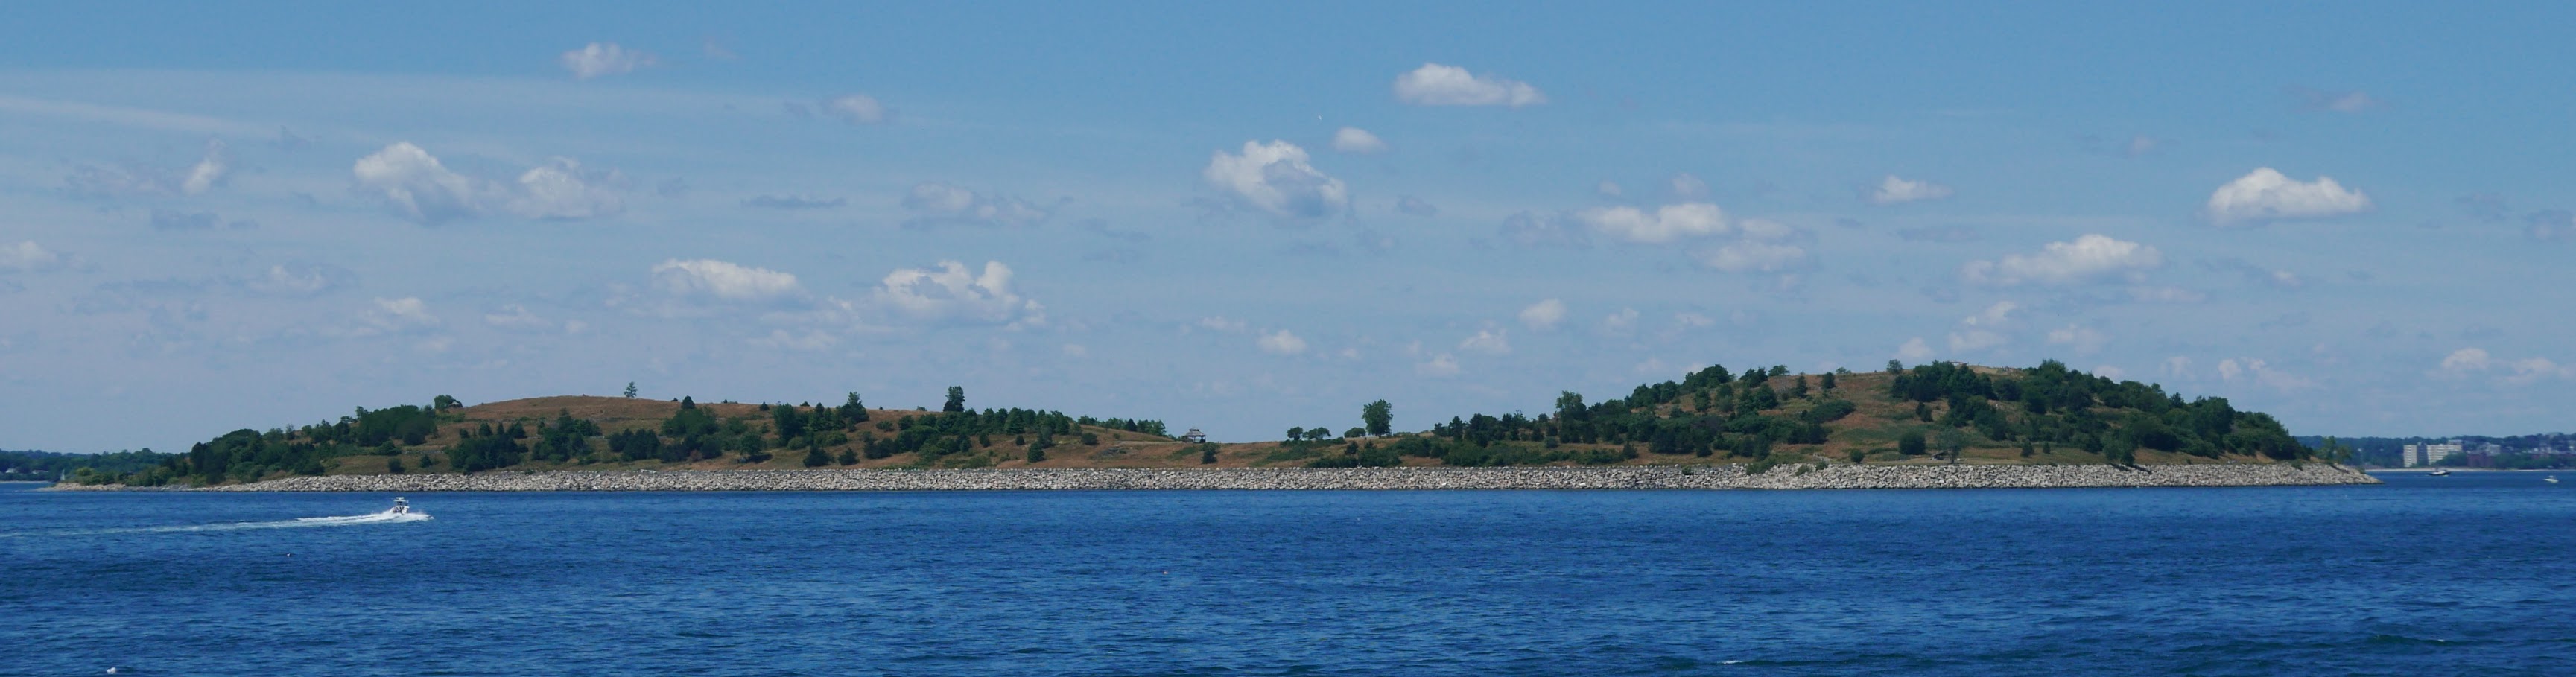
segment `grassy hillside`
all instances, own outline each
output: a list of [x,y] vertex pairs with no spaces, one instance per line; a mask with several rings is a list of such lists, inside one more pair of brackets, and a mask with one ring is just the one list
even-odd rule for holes
[[145,471],[90,476],[88,481],[140,484],[241,482],[292,474],[355,474],[575,469],[1252,467],[1438,465],[1679,464],[1946,463],[2148,464],[2284,462],[2316,457],[2268,415],[2237,411],[2222,398],[2186,399],[2151,385],[2092,376],[2051,361],[2025,370],[1940,363],[1868,373],[1792,374],[1781,368],[1734,373],[1713,366],[1682,379],[1638,386],[1628,397],[1593,403],[1566,392],[1547,413],[1461,416],[1414,433],[1372,438],[1319,430],[1277,443],[1195,444],[1174,439],[1159,421],[1073,417],[1058,412],[1018,409],[941,412],[869,409],[852,399],[838,406],[676,402],[607,397],[543,397],[466,406],[444,397],[431,405],[370,410],[294,430],[235,430]]

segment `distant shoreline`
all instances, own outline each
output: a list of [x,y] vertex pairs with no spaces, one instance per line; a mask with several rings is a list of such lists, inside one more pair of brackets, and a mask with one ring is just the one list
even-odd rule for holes
[[[2310,486],[2380,484],[2379,480],[2349,467],[2309,464],[2214,464],[2123,467],[2106,465],[2046,465],[1778,466],[1763,474],[1747,474],[1745,466],[1619,466],[1324,468],[906,470],[565,471],[389,475],[303,476],[193,490],[269,492],[621,491],[1041,491],[1064,490],[1264,490],[1865,489]],[[126,487],[59,485],[54,491],[122,490]]]

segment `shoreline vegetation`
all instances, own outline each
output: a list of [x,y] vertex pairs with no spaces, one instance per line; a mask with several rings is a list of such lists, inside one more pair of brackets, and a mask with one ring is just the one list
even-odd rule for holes
[[[483,476],[534,477],[787,477],[823,471],[1021,471],[1039,485],[1128,475],[1082,475],[1077,470],[1437,469],[1445,472],[1402,477],[1689,477],[1693,487],[1720,477],[1838,476],[1879,468],[1967,468],[1884,471],[1888,477],[2005,477],[1991,486],[2054,486],[2065,476],[2084,486],[2129,486],[2151,477],[2196,477],[2231,485],[2260,471],[2166,471],[2201,467],[2340,466],[2351,450],[2328,438],[2317,448],[2300,444],[2274,417],[2234,409],[2224,398],[2184,398],[2153,385],[2086,374],[2050,360],[2032,368],[1996,368],[1941,362],[1906,367],[1892,360],[1884,371],[1793,374],[1785,367],[1730,369],[1712,365],[1675,380],[1639,385],[1626,397],[1590,402],[1575,392],[1562,393],[1547,412],[1452,417],[1411,433],[1393,429],[1394,405],[1382,400],[1360,405],[1355,426],[1290,427],[1279,441],[1217,443],[1151,419],[1078,416],[1043,409],[971,409],[962,387],[950,386],[941,409],[871,409],[853,391],[840,403],[756,404],[639,399],[631,383],[623,397],[557,396],[470,405],[442,394],[427,404],[370,409],[309,425],[228,432],[180,454],[126,453],[127,469],[77,469],[67,484],[147,487],[352,486],[344,477],[394,477],[369,486],[483,486]],[[1183,486],[1240,477],[1381,477],[1371,473],[1185,474],[1168,475]],[[842,472],[783,482],[799,487],[829,476],[869,486],[892,474]],[[1556,468],[1553,474],[1448,472],[1496,468]],[[2093,468],[2012,474],[1992,467]],[[1916,479],[1888,479],[1889,486],[1914,486]]]
[[[357,475],[292,477],[190,490],[258,492],[789,491],[1075,491],[1122,490],[1684,490],[2182,487],[2307,486],[2379,484],[2379,480],[2352,468],[2318,463],[2155,466],[1926,465],[1884,466],[1821,463],[1750,472],[1750,466],[1605,466],[1342,468],[846,470],[600,471],[493,472],[470,475]],[[60,485],[59,490],[154,490],[113,485]]]

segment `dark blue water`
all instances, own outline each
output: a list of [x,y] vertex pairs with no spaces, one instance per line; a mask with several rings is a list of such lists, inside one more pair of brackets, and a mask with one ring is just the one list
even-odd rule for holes
[[1240,492],[801,494],[415,494],[428,522],[291,521],[377,512],[389,495],[81,494],[0,490],[0,675],[94,675],[112,666],[146,675],[2078,675],[2576,675],[2576,491],[2526,474],[2464,474],[2450,478],[2389,475],[2390,486],[2341,488],[1774,492]]

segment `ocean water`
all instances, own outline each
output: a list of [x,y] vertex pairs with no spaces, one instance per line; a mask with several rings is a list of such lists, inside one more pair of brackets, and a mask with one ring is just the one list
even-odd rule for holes
[[2445,479],[2391,473],[2379,487],[2192,489],[1723,492],[1162,492],[829,494],[413,494],[423,520],[375,516],[391,495],[0,492],[0,675],[38,675],[586,675],[2576,675],[2576,489],[2527,474],[2463,474]]

